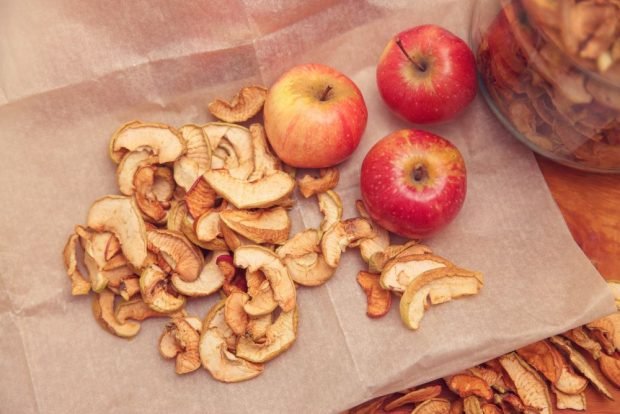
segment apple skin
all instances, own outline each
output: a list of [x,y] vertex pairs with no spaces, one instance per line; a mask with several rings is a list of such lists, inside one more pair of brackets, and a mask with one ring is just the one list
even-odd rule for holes
[[273,149],[280,159],[290,166],[301,168],[323,168],[336,165],[348,158],[358,146],[366,126],[368,114],[364,99],[360,91],[353,81],[333,68],[319,64],[305,64],[294,67],[282,75],[269,90],[264,107],[264,123],[267,136]]
[[[450,32],[436,25],[423,25],[401,32],[389,41],[380,58],[376,73],[376,79],[379,91],[383,99],[392,110],[408,121],[419,124],[437,123],[454,118],[475,98],[477,89],[475,59],[471,50],[464,41]],[[397,44],[401,43],[406,55]],[[408,56],[416,62],[420,67],[413,63]]]
[[[461,209],[466,195],[466,169],[464,161],[458,149],[446,139],[425,131],[412,129],[406,129],[394,132],[377,142],[370,150],[363,161],[361,169],[360,185],[363,202],[372,219],[387,230],[407,238],[416,239],[427,237],[452,221]],[[415,180],[416,173],[419,179]]]

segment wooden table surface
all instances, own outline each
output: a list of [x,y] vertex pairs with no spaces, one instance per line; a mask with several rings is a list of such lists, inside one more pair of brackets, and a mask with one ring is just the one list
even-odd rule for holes
[[[583,172],[568,168],[537,156],[538,163],[554,198],[559,207],[576,242],[590,259],[604,278],[620,280],[620,175],[604,175]],[[586,392],[587,414],[620,414],[620,390],[616,388],[601,375],[608,388],[614,397],[614,401],[609,400],[589,386]],[[394,414],[409,413],[411,408],[390,412]],[[554,410],[563,413],[577,412],[570,410]],[[596,363],[591,364],[597,368]]]

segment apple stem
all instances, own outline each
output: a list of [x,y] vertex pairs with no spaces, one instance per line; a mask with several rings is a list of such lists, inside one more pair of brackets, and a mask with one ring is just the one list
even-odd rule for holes
[[415,182],[420,182],[424,180],[427,176],[427,172],[425,166],[421,165],[415,168],[413,172],[413,178]]
[[330,85],[328,85],[324,91],[321,97],[320,96],[320,101],[326,101],[329,93],[332,89],[332,86]]
[[418,62],[409,55],[405,49],[400,38],[396,38],[395,42],[401,51],[407,58],[415,67],[423,73],[426,69],[425,65],[422,64]]

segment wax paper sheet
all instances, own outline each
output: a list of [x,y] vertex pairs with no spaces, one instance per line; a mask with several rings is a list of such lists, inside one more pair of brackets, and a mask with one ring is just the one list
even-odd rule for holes
[[[323,287],[299,290],[299,337],[293,348],[267,365],[264,374],[249,382],[230,385],[215,382],[204,369],[186,376],[175,376],[173,364],[159,357],[156,345],[164,320],[146,320],[138,337],[126,342],[103,331],[93,320],[88,297],[72,297],[61,259],[62,246],[76,223],[83,223],[91,202],[105,194],[116,193],[114,166],[106,154],[110,134],[131,118],[179,125],[210,121],[205,104],[217,96],[230,97],[245,83],[271,84],[285,69],[297,63],[318,62],[331,65],[350,76],[363,92],[369,111],[368,126],[357,153],[341,166],[340,192],[345,202],[345,216],[354,216],[361,160],[372,144],[391,131],[411,126],[393,116],[381,101],[374,82],[374,67],[387,40],[396,32],[423,23],[438,23],[467,40],[473,1],[308,0],[304,1],[265,0],[162,1],[9,0],[0,2],[0,185],[2,189],[0,231],[0,411],[10,413],[103,412],[107,413],[178,412],[231,413],[336,413],[371,397],[446,375],[533,341],[571,328],[613,311],[613,303],[603,281],[570,236],[531,153],[508,134],[493,117],[480,97],[455,121],[429,129],[453,141],[463,153],[468,167],[468,196],[461,214],[450,226],[427,242],[435,251],[462,266],[484,272],[485,285],[480,295],[431,308],[417,333],[402,325],[395,305],[388,316],[377,321],[365,317],[365,297],[354,278],[364,266],[356,251],[346,252],[336,276]],[[292,212],[296,229],[317,224],[320,219],[314,200],[300,200]],[[189,312],[202,318],[216,299],[192,301]]]

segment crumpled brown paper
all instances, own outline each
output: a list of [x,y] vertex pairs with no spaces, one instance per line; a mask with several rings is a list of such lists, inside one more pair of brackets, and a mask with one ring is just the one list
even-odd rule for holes
[[[465,206],[455,222],[427,243],[440,254],[463,266],[485,272],[485,285],[480,295],[431,308],[417,333],[404,328],[396,309],[379,321],[365,317],[365,298],[354,277],[363,266],[355,250],[346,254],[335,277],[324,287],[299,290],[299,339],[291,350],[267,365],[264,374],[249,382],[231,385],[217,383],[203,370],[181,377],[175,375],[173,365],[159,356],[155,345],[164,321],[148,320],[135,340],[126,341],[105,333],[92,319],[89,298],[72,297],[61,259],[61,249],[74,224],[83,223],[90,203],[100,196],[116,192],[114,166],[107,156],[108,137],[119,125],[133,118],[175,124],[207,122],[206,103],[217,96],[229,97],[243,84],[272,82],[283,71],[294,64],[313,61],[331,65],[348,74],[361,88],[369,110],[369,123],[359,150],[342,166],[339,190],[345,201],[345,215],[353,216],[361,159],[372,144],[391,131],[411,126],[395,118],[380,101],[374,82],[374,65],[391,34],[422,23],[438,23],[467,40],[473,1],[337,0],[290,1],[280,0],[151,1],[15,0],[0,3],[0,178],[2,219],[0,223],[0,411],[18,413],[98,412],[315,413],[338,412],[372,397],[446,375],[533,341],[571,328],[613,311],[613,303],[603,281],[573,241],[530,152],[508,135],[479,98],[456,121],[429,129],[452,140],[464,154],[468,169],[468,193]],[[297,229],[319,223],[315,202],[302,199],[293,212]],[[192,302],[189,312],[202,318],[215,299]]]

